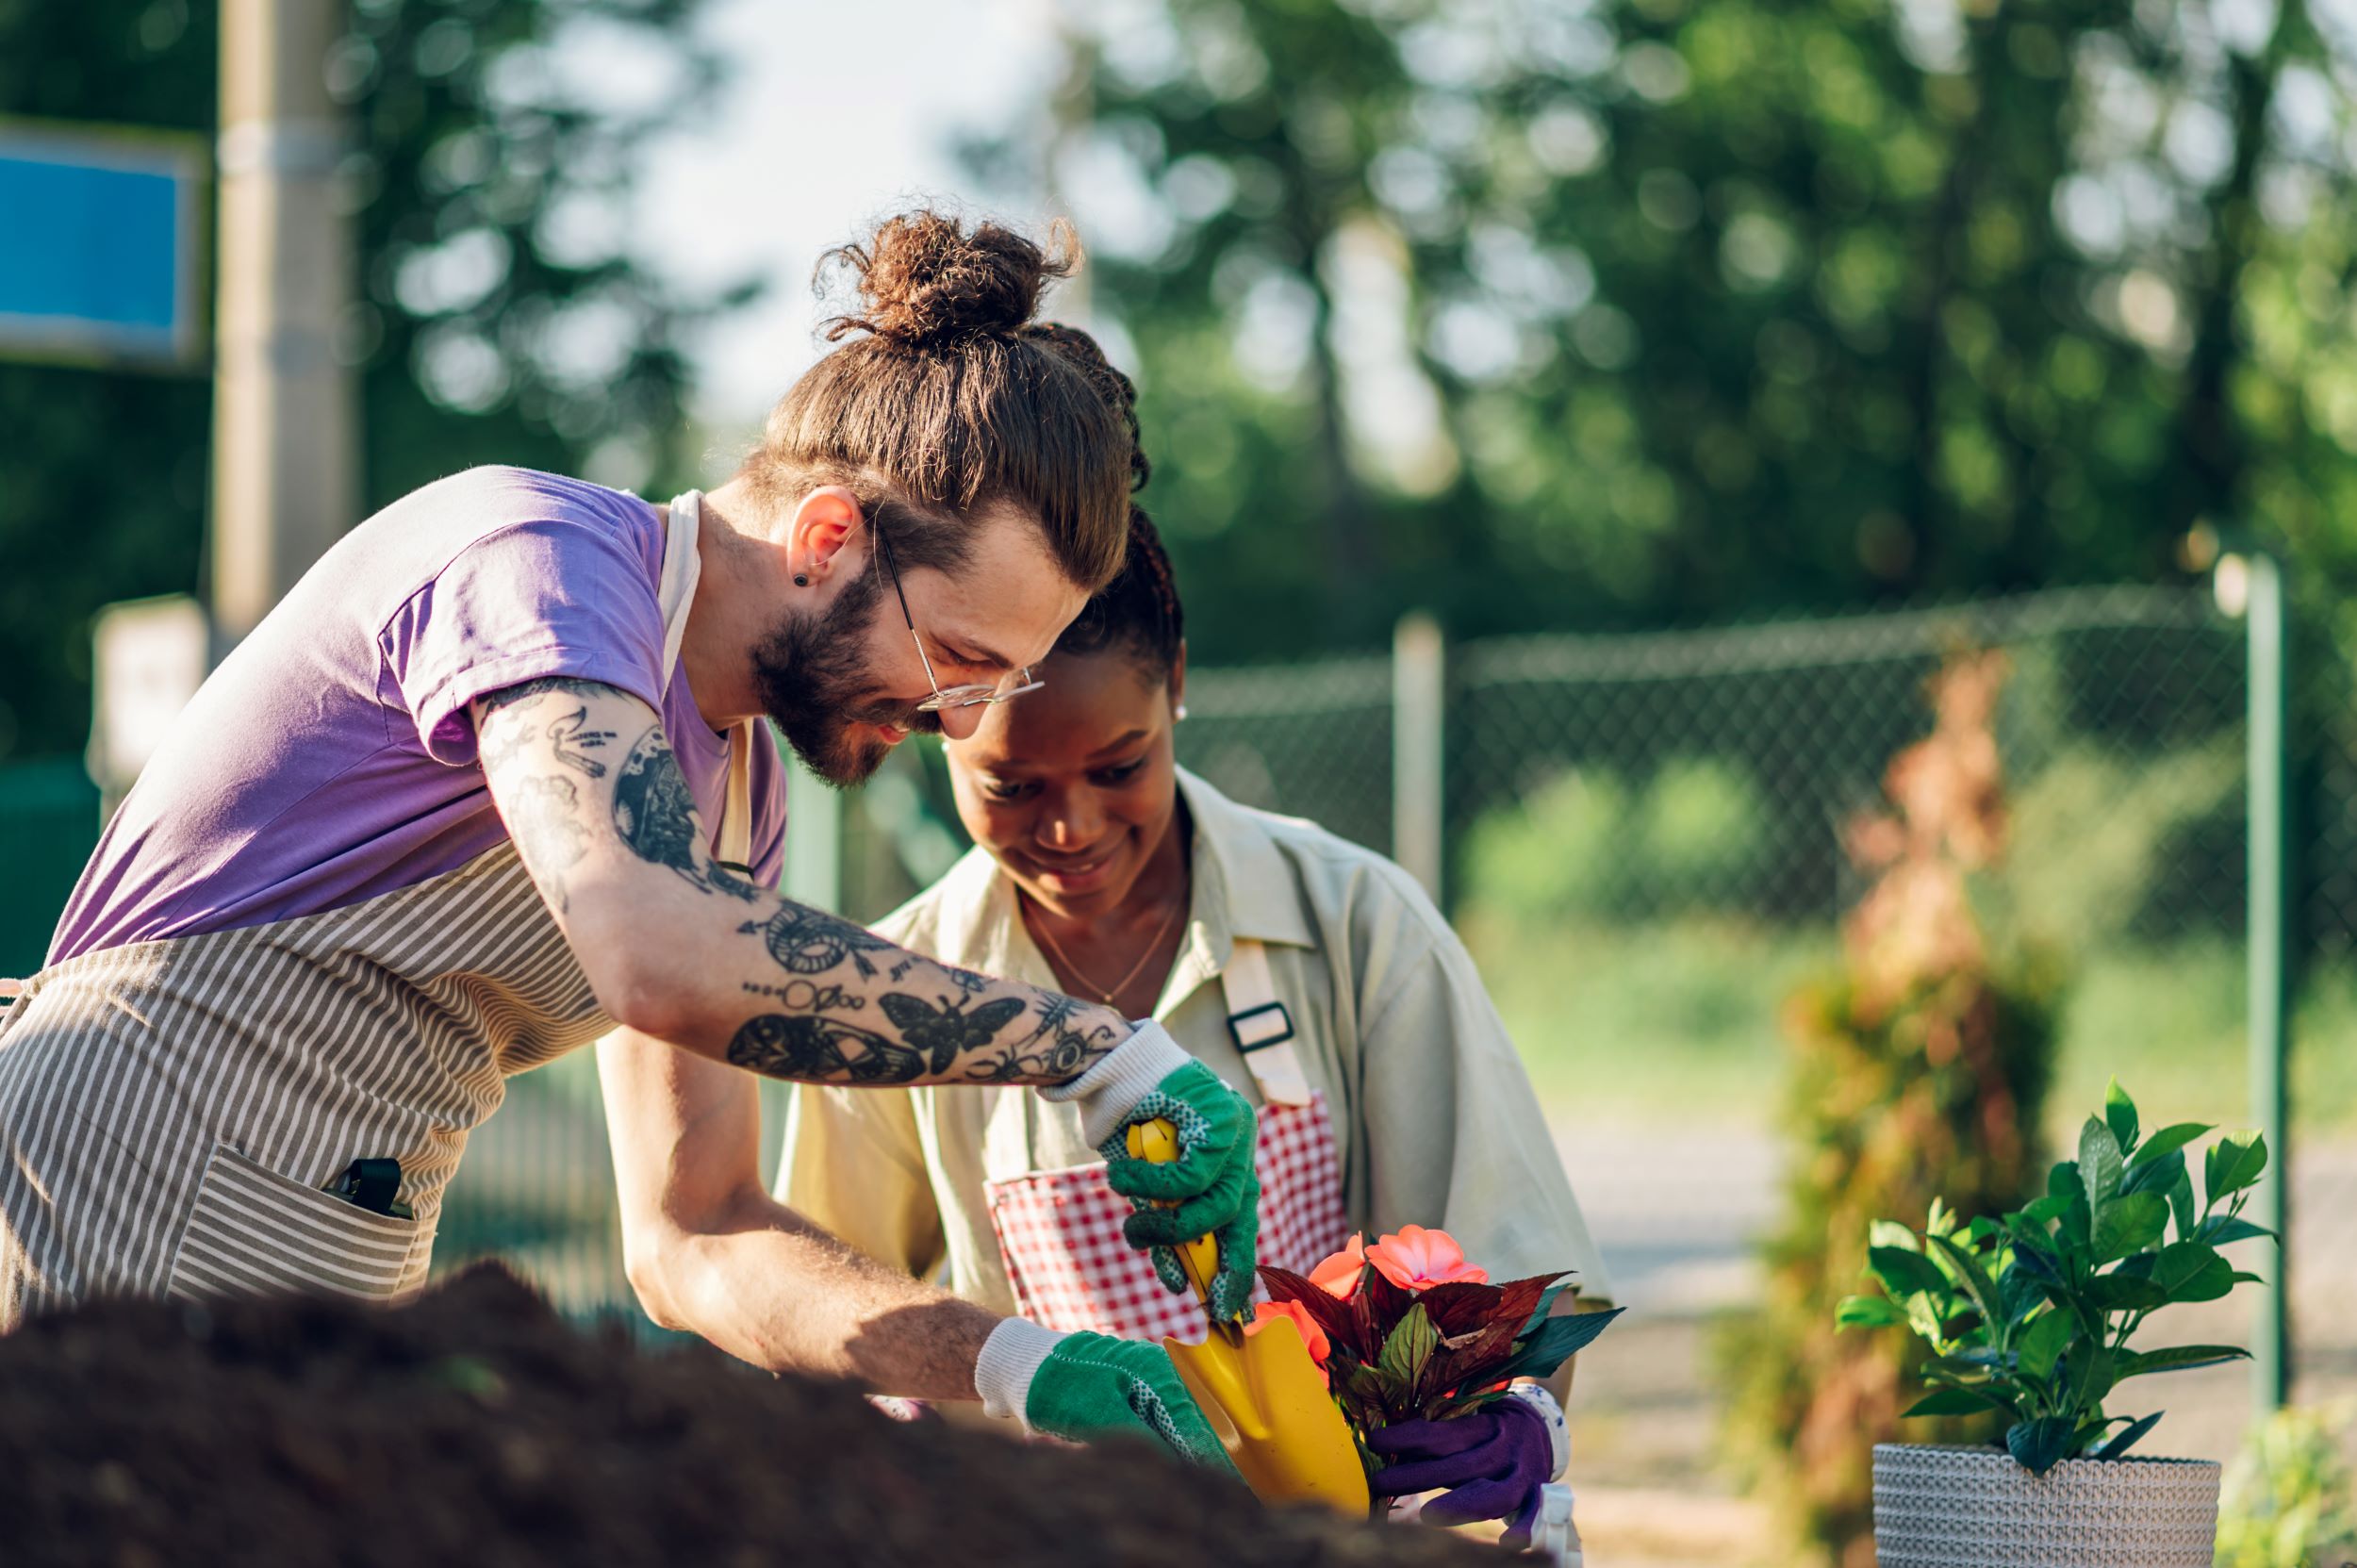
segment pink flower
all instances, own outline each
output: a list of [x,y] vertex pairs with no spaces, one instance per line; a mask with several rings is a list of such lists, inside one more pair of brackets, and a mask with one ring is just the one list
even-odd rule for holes
[[1366,1260],[1361,1233],[1354,1233],[1346,1246],[1317,1264],[1309,1277],[1311,1283],[1339,1298],[1347,1299],[1354,1295]]
[[1244,1327],[1246,1337],[1257,1334],[1270,1323],[1281,1318],[1289,1318],[1294,1321],[1313,1362],[1322,1367],[1327,1363],[1331,1348],[1328,1337],[1299,1301],[1287,1300],[1257,1303],[1255,1309],[1255,1321]]
[[1467,1263],[1459,1246],[1444,1231],[1409,1224],[1394,1235],[1386,1235],[1365,1249],[1365,1259],[1396,1286],[1412,1292],[1449,1282],[1488,1283],[1487,1271]]

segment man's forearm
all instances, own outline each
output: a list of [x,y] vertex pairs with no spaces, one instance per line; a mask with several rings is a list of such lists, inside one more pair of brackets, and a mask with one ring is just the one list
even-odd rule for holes
[[844,919],[784,900],[712,858],[684,775],[653,713],[639,700],[596,683],[556,678],[502,691],[477,704],[479,753],[495,800],[528,868],[612,1015],[634,1029],[768,1077],[827,1084],[964,1083],[1046,1085],[1070,1081],[1109,1054],[1131,1031],[1119,1013],[1016,982],[987,978],[910,952]]
[[976,1399],[974,1367],[982,1345],[1000,1320],[997,1315],[880,1263],[764,1197],[748,1199],[727,1222],[702,1233],[673,1231],[651,1254],[633,1259],[632,1278],[650,1314],[666,1327],[699,1334],[740,1359],[766,1369],[849,1378],[877,1393],[941,1402]]

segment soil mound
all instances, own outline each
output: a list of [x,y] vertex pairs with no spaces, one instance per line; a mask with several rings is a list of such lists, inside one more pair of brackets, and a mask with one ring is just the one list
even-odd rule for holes
[[1265,1510],[1233,1483],[1185,1469],[1146,1448],[1051,1449],[940,1423],[893,1423],[846,1386],[758,1375],[703,1345],[648,1353],[618,1330],[577,1331],[512,1275],[495,1266],[472,1269],[398,1312],[293,1298],[193,1307],[157,1302],[107,1301],[32,1322],[0,1341],[0,1554],[12,1568],[52,1564],[312,1563],[415,1568],[419,1562],[612,1568],[838,1562],[934,1568],[1064,1563],[1179,1568],[1470,1568],[1502,1555],[1430,1530],[1371,1527],[1311,1510]]

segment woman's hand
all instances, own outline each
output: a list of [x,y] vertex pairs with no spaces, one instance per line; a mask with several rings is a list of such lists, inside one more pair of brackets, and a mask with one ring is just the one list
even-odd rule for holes
[[1454,1526],[1492,1519],[1505,1522],[1500,1543],[1515,1549],[1528,1547],[1543,1499],[1542,1489],[1561,1473],[1569,1443],[1558,1440],[1563,1419],[1551,1395],[1535,1385],[1524,1384],[1475,1413],[1450,1420],[1396,1423],[1367,1433],[1368,1447],[1391,1461],[1372,1477],[1372,1490],[1380,1496],[1409,1496],[1438,1490],[1443,1494],[1424,1505],[1420,1517],[1437,1525]]

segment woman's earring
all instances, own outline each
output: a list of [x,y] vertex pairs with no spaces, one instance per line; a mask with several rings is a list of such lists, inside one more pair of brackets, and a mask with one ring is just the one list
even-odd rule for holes
[[1175,707],[1174,721],[1183,721],[1188,716],[1188,711],[1185,703],[1181,702]]

